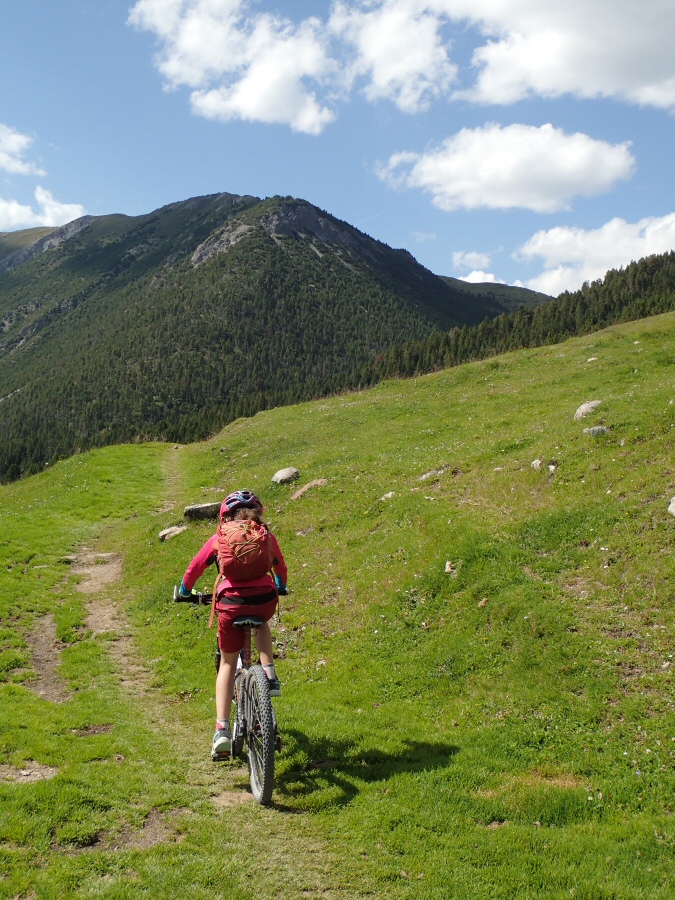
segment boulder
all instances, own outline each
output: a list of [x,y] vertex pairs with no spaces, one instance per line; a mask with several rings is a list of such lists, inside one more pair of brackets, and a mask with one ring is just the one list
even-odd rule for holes
[[272,481],[277,484],[286,484],[291,482],[300,477],[300,473],[298,469],[294,467],[287,467],[276,472],[272,477]]
[[675,497],[673,497],[670,502],[670,504],[668,508],[668,512],[672,515],[675,516]]
[[178,535],[187,530],[187,526],[173,526],[163,530],[159,534],[159,538],[162,542],[167,540]]
[[324,478],[319,478],[321,479],[316,479],[306,484],[295,492],[290,498],[292,501],[298,499],[303,496],[306,492],[315,487],[327,486],[328,480]]
[[584,402],[577,409],[574,416],[574,420],[578,421],[591,413],[603,402],[598,400]]
[[218,519],[221,505],[220,501],[211,503],[198,504],[185,507],[184,512],[184,516],[189,520]]
[[595,426],[583,429],[583,432],[592,436],[597,436],[609,433],[610,429],[604,426]]
[[422,475],[417,479],[420,481],[424,481],[430,478],[442,475],[446,471],[446,467],[443,467],[437,470],[432,470]]

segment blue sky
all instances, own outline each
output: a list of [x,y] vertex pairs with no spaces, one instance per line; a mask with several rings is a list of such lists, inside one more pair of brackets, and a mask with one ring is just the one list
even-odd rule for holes
[[642,256],[675,248],[675,180],[671,171],[675,138],[675,0],[314,0],[1,0],[0,15],[0,231],[64,223],[83,214],[144,214],[171,202],[222,191],[264,197],[279,194],[303,198],[394,247],[404,247],[433,272],[474,280],[522,284],[555,295]]

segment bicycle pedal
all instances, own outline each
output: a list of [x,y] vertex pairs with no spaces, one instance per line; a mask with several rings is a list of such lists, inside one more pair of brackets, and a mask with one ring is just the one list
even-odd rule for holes
[[230,760],[231,756],[231,751],[225,751],[218,753],[212,753],[211,755],[212,761],[217,762]]

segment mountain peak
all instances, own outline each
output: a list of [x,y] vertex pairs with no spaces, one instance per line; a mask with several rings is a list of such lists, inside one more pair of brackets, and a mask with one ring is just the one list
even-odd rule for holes
[[0,271],[0,421],[4,444],[0,460],[0,480],[36,470],[57,455],[88,447],[149,437],[189,441],[242,415],[368,382],[381,356],[408,339],[427,340],[432,333],[499,315],[505,308],[492,298],[463,294],[420,265],[409,253],[393,249],[304,200],[285,197],[260,198],[220,193],[172,203],[143,216],[85,216],[42,236],[6,257]]

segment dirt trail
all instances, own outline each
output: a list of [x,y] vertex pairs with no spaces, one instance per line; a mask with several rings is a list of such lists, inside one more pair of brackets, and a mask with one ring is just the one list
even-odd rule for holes
[[[72,572],[81,578],[75,589],[86,596],[88,611],[85,622],[93,637],[106,635],[105,645],[121,685],[135,704],[141,707],[149,728],[171,732],[175,740],[174,746],[185,759],[186,782],[208,792],[214,805],[234,828],[265,829],[265,860],[257,863],[257,876],[263,896],[267,887],[273,887],[277,898],[321,897],[325,900],[347,900],[361,896],[348,886],[336,884],[336,865],[328,848],[313,833],[311,819],[295,815],[290,818],[273,806],[263,810],[254,803],[248,784],[248,772],[245,765],[213,764],[209,754],[210,723],[199,729],[176,714],[176,704],[151,686],[151,674],[144,664],[134,643],[131,625],[114,589],[124,573],[122,554],[82,547],[72,561]],[[62,644],[56,640],[54,619],[48,616],[42,619],[40,631],[36,630],[31,640],[34,667],[40,676],[30,687],[46,699],[61,703],[70,696],[65,682],[57,674]],[[190,810],[177,810],[161,813],[151,810],[144,825],[137,829],[127,828],[118,834],[102,835],[92,847],[80,850],[142,848],[177,839],[174,818]],[[180,484],[177,452],[169,451],[165,469],[167,501],[156,511],[165,513],[175,508]],[[25,773],[12,770],[0,771],[0,779],[25,781],[53,776],[54,772],[38,772],[34,765]]]
[[59,772],[58,768],[41,764],[31,760],[24,764],[22,768],[18,769],[8,764],[0,764],[0,782],[18,782],[23,784],[34,783],[39,781],[48,780],[56,776]]
[[61,652],[66,645],[56,638],[56,623],[52,613],[39,617],[32,631],[27,637],[27,642],[31,653],[32,667],[37,673],[37,679],[26,683],[26,687],[45,700],[56,703],[61,703],[69,699],[71,693],[66,682],[57,671],[61,660]]
[[166,498],[159,508],[155,511],[154,515],[164,515],[176,509],[177,505],[177,497],[180,484],[180,477],[179,464],[181,445],[176,445],[165,455],[163,464],[166,492]]
[[96,593],[104,588],[117,582],[122,576],[123,560],[119,554],[110,552],[106,553],[97,553],[89,548],[83,546],[78,552],[72,570],[73,574],[83,577],[76,587],[78,591],[87,594]]
[[[50,613],[40,617],[27,638],[33,667],[38,677],[25,685],[33,692],[42,698],[55,703],[61,703],[70,699],[71,693],[66,682],[58,672],[62,652],[67,645],[57,639],[54,615]],[[97,553],[84,546],[72,560],[72,573],[83,578],[76,586],[77,591],[87,594],[96,593],[120,579],[122,571],[122,557],[115,553]],[[102,620],[114,615],[114,608],[104,602],[92,605],[90,616],[95,624],[88,624],[95,633],[110,629],[101,625]]]

